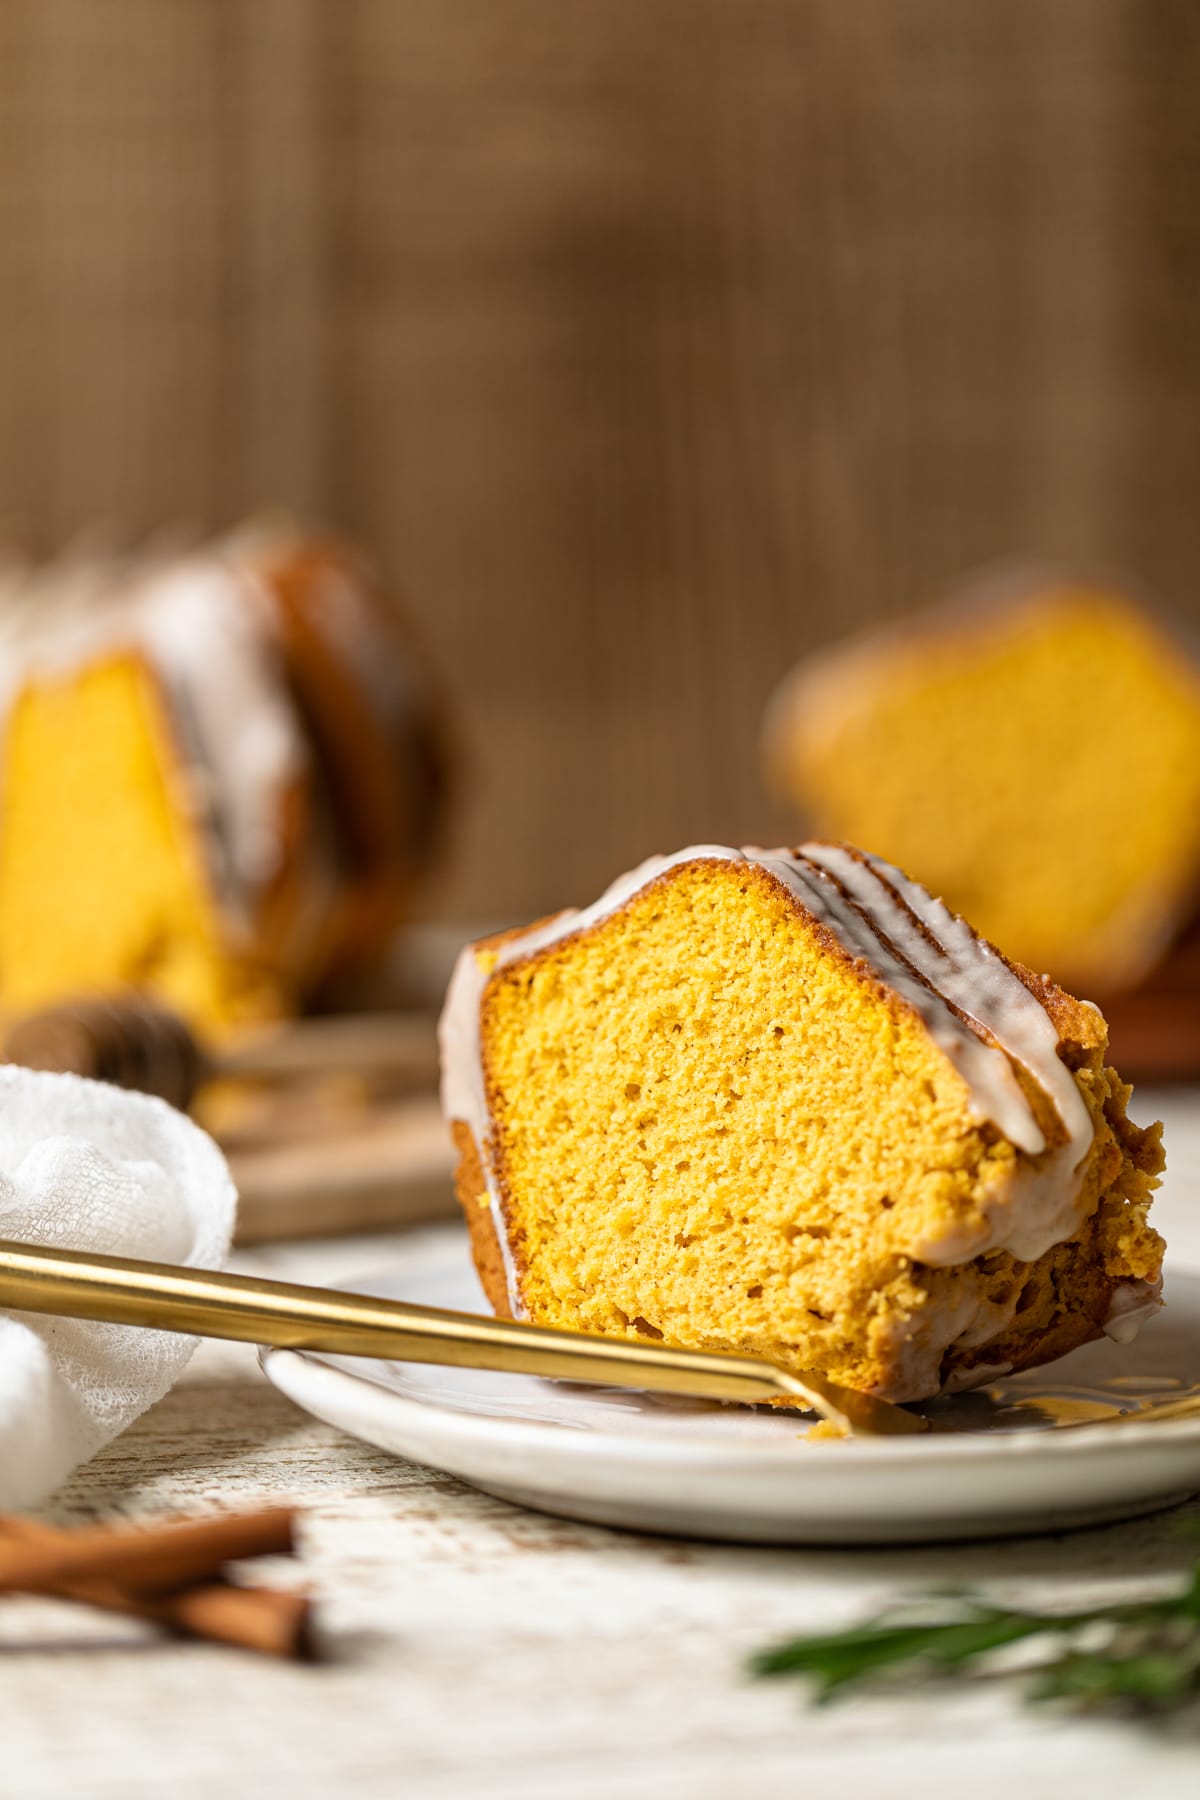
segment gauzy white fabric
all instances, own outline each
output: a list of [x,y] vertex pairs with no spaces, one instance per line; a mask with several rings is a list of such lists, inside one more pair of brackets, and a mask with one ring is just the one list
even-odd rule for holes
[[[159,1100],[68,1075],[38,1073],[0,1066],[0,1239],[207,1267],[222,1263],[230,1243],[237,1200],[228,1167],[213,1141],[186,1117]],[[169,1389],[196,1347],[193,1337],[5,1310],[0,1296],[0,1508],[19,1509],[44,1496]]]

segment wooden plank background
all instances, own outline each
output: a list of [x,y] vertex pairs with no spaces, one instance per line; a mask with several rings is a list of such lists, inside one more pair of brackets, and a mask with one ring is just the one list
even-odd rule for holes
[[765,839],[788,829],[763,796],[754,747],[763,700],[790,657],[860,621],[901,611],[971,564],[1022,550],[1125,562],[1199,617],[1200,319],[1200,15],[1154,0],[500,0],[6,0],[0,12],[0,519],[11,536],[47,550],[95,520],[132,534],[174,520],[217,526],[260,504],[285,503],[350,528],[379,551],[403,588],[455,704],[469,774],[452,858],[430,905],[448,918],[517,917],[590,893],[637,856],[695,838]]

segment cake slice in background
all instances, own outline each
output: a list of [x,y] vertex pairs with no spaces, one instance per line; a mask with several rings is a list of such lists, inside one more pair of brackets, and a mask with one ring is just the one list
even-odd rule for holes
[[811,833],[867,844],[910,871],[1012,955],[1098,997],[1126,989],[1144,979],[1195,911],[1200,885],[1200,663],[1173,628],[1119,586],[1058,571],[1030,569],[986,574],[966,581],[946,603],[902,624],[868,633],[807,658],[785,680],[770,703],[764,751],[772,786],[798,809]]
[[138,990],[159,996],[193,1022],[212,1026],[296,1010],[337,974],[377,956],[398,924],[429,858],[442,800],[440,736],[421,665],[404,643],[368,569],[348,547],[282,523],[190,549],[119,558],[83,554],[9,572],[0,603],[0,1009],[11,1015],[76,995]]
[[1159,1128],[1140,1129],[1125,1117],[1129,1089],[1106,1064],[1101,1014],[1003,957],[926,892],[888,865],[841,845],[763,852],[699,846],[641,865],[590,907],[467,948],[451,983],[442,1021],[443,1102],[459,1152],[458,1186],[482,1283],[495,1310],[550,1325],[754,1353],[899,1401],[916,1400],[1054,1358],[1104,1332],[1125,1337],[1159,1305],[1162,1242],[1145,1217],[1163,1163]]

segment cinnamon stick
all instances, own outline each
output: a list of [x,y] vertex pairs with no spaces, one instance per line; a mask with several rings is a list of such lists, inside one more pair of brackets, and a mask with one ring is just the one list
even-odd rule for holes
[[70,1581],[109,1580],[137,1593],[162,1593],[189,1587],[214,1575],[228,1562],[265,1555],[292,1553],[295,1547],[295,1514],[291,1508],[269,1509],[141,1528],[94,1527],[54,1534],[34,1544],[22,1531],[13,1536],[12,1527],[25,1522],[0,1518],[0,1593],[41,1591]]
[[147,1595],[130,1592],[110,1582],[69,1582],[41,1592],[43,1596],[76,1601],[107,1611],[141,1619],[182,1635],[285,1659],[306,1659],[312,1654],[311,1601],[300,1593],[260,1588],[233,1586],[215,1580],[169,1595]]
[[[312,1654],[311,1603],[303,1594],[245,1586],[231,1586],[221,1580],[206,1580],[175,1592],[151,1593],[132,1590],[111,1579],[93,1576],[32,1584],[26,1579],[19,1584],[22,1591],[76,1601],[119,1614],[140,1618],[178,1633],[276,1657],[299,1658]],[[16,1553],[23,1545],[27,1568],[33,1569],[35,1552],[43,1559],[62,1551],[75,1535],[24,1519],[0,1517],[0,1548]]]

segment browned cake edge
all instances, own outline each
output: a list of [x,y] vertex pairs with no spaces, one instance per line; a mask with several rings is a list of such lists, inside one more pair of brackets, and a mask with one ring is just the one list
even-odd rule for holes
[[[396,608],[386,604],[369,569],[348,544],[316,533],[285,540],[249,563],[271,600],[281,652],[293,696],[320,770],[330,843],[328,854],[337,864],[338,888],[310,953],[305,985],[318,987],[327,975],[369,961],[389,943],[433,857],[445,818],[449,757],[445,719],[433,693],[431,676]],[[331,585],[341,583],[354,593],[353,629],[332,632],[325,615]]]

